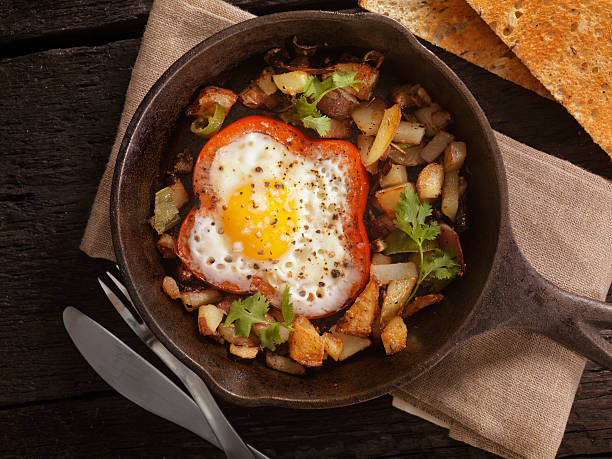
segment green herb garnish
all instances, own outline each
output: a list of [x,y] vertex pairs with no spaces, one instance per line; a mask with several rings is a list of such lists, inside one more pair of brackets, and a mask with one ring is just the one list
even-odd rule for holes
[[304,93],[293,102],[296,115],[302,122],[305,127],[313,129],[321,136],[326,135],[329,130],[331,125],[331,121],[329,117],[321,113],[317,106],[321,99],[328,93],[336,89],[347,87],[354,87],[359,83],[363,83],[363,81],[355,79],[357,72],[349,72],[335,71],[331,76],[321,81],[317,76],[311,75],[305,85],[304,89]]
[[268,300],[259,293],[250,296],[233,302],[224,324],[226,326],[233,324],[238,335],[244,338],[248,338],[251,332],[252,325],[259,323],[268,324],[268,327],[261,329],[259,332],[260,343],[262,348],[267,348],[273,351],[277,348],[275,345],[285,342],[280,335],[280,326],[292,331],[294,330],[291,325],[294,319],[293,307],[290,301],[290,295],[288,287],[286,286],[282,296],[281,309],[283,318],[283,322],[271,321],[267,320],[265,316],[270,308]]
[[[436,221],[428,224],[424,221],[432,214],[432,207],[428,202],[421,203],[416,193],[411,187],[407,187],[402,194],[396,208],[396,217],[394,225],[409,237],[413,244],[408,244],[404,238],[403,242],[406,244],[407,252],[418,252],[420,257],[419,274],[416,284],[407,302],[408,303],[412,300],[422,282],[429,278],[443,280],[455,278],[460,271],[459,266],[453,258],[454,254],[436,248],[431,255],[424,257],[424,252],[430,250],[431,242],[435,240],[440,232],[440,227]],[[402,242],[400,237],[392,232],[393,236],[389,242],[393,243],[395,248],[399,245],[398,241]]]

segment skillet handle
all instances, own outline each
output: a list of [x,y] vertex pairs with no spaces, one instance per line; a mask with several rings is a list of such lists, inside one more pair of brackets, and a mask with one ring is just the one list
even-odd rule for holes
[[490,280],[492,284],[482,299],[481,305],[473,318],[471,323],[461,335],[459,342],[489,330],[513,329],[533,331],[548,337],[571,349],[607,369],[612,371],[612,344],[601,335],[600,330],[612,328],[612,304],[598,301],[565,291],[546,280],[535,270],[523,256],[512,238],[507,244],[501,261],[493,271]]

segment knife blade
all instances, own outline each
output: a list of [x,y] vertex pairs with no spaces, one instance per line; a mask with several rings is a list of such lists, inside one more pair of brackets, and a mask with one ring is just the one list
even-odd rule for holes
[[77,349],[94,370],[112,387],[123,396],[139,406],[192,432],[220,449],[219,443],[196,403],[175,384],[161,372],[106,329],[74,307],[67,307],[63,313],[64,326]]

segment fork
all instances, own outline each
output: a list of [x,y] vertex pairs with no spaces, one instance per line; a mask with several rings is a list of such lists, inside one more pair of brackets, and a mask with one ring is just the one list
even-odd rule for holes
[[[212,395],[209,389],[200,377],[175,357],[153,334],[144,321],[137,321],[130,311],[108,286],[98,277],[99,283],[110,301],[127,324],[136,334],[166,365],[184,384],[201,410],[222,447],[228,459],[259,458],[267,458],[266,456],[249,446],[243,441],[224,415]],[[133,303],[125,286],[108,271],[105,271],[107,275],[133,307]]]

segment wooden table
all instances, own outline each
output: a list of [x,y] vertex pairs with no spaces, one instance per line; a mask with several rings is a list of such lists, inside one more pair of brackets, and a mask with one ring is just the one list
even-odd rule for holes
[[[222,458],[219,452],[195,436],[148,413],[118,395],[93,372],[70,342],[61,322],[61,313],[66,305],[76,305],[153,362],[157,361],[120,320],[101,292],[95,278],[109,263],[89,259],[77,249],[95,192],[112,145],[129,79],[152,0],[7,0],[0,9],[0,137],[2,141],[0,201],[1,290],[0,339],[0,456],[121,456],[172,457],[191,455]],[[489,457],[487,453],[448,438],[446,430],[392,408],[388,395],[360,405],[324,411],[302,411],[274,408],[249,409],[222,403],[222,407],[239,432],[252,444],[273,457],[373,457]],[[595,145],[563,107],[493,75],[435,47],[427,46],[455,70],[476,96],[494,128],[532,146],[558,156],[604,177],[612,178],[612,165],[603,151]],[[581,381],[559,455],[567,457],[612,457],[612,373],[589,363]],[[323,0],[232,0],[236,4],[256,14],[306,8],[345,9],[357,7],[354,0],[330,2]]]

